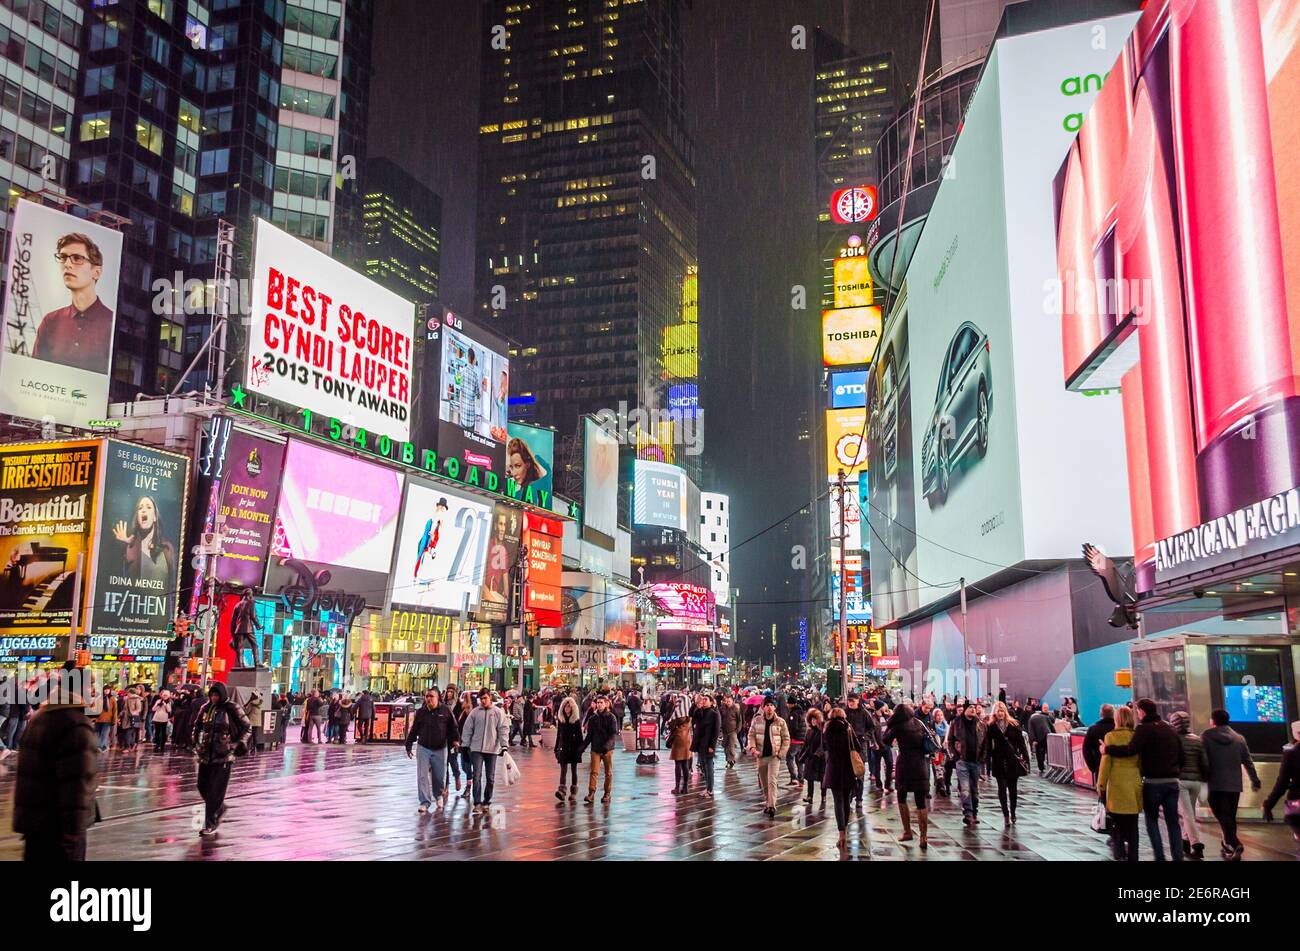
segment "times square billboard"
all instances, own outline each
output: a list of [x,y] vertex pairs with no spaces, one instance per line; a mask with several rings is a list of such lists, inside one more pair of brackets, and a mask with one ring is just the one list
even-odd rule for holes
[[1029,560],[1077,558],[1081,541],[1090,539],[1118,558],[1132,546],[1124,466],[1105,463],[1124,456],[1122,407],[1116,393],[1070,393],[1061,384],[1061,324],[1044,318],[1057,284],[1055,180],[1085,113],[1138,15],[1129,13],[998,38],[969,104],[949,162],[962,173],[941,180],[899,293],[885,321],[867,384],[867,467],[870,474],[871,600],[876,625],[885,626],[953,593],[958,578],[976,582]]
[[1120,386],[1138,591],[1300,542],[1300,379],[1300,171],[1294,155],[1300,135],[1300,7],[1294,0],[1202,0],[1194,4],[1152,0],[1121,51],[1058,171],[1056,230],[1063,374],[1068,388],[1079,392]]

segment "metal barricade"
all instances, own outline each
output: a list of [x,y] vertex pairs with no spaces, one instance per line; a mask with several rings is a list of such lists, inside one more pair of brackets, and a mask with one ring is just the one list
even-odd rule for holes
[[1047,760],[1048,766],[1045,776],[1049,781],[1060,784],[1072,784],[1074,770],[1070,734],[1052,733],[1047,736]]

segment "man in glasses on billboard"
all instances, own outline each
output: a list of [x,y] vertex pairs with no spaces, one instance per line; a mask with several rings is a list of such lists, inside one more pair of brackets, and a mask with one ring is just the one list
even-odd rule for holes
[[103,271],[103,256],[99,247],[84,233],[69,233],[59,238],[54,256],[62,270],[63,283],[71,292],[71,304],[45,314],[40,324],[33,354],[35,358],[98,373],[108,373],[114,313],[99,299],[97,285]]

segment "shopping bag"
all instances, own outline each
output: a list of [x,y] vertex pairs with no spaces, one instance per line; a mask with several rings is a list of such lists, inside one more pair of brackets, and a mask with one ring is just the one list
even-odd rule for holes
[[1108,833],[1110,828],[1108,813],[1104,802],[1098,801],[1095,805],[1092,817],[1090,823],[1092,830],[1099,833]]
[[517,783],[521,778],[521,773],[513,757],[507,752],[502,754],[502,765],[507,786],[511,786]]

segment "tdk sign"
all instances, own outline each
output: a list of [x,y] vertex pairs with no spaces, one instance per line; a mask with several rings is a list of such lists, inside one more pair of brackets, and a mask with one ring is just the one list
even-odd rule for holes
[[866,391],[867,371],[843,371],[831,373],[830,386],[832,398],[832,408],[845,408],[864,407],[866,403]]

